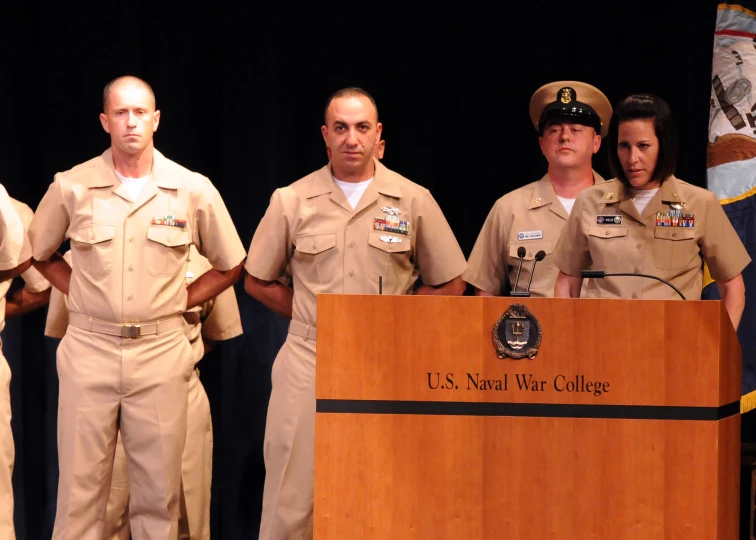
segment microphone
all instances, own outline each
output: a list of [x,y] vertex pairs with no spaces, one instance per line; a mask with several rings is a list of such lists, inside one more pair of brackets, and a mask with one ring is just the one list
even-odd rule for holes
[[516,291],[523,263],[523,259],[526,254],[526,250],[524,246],[520,246],[517,251],[517,255],[519,259],[519,265],[514,285],[512,289],[512,292]]
[[686,300],[685,296],[671,283],[663,279],[653,275],[634,273],[607,273],[601,270],[583,270],[581,273],[581,278],[599,278],[619,276],[634,277],[643,277],[657,280],[665,284],[670,287],[679,295],[682,300]]
[[540,250],[535,254],[535,259],[531,268],[531,272],[527,287],[525,291],[512,291],[511,296],[526,297],[530,297],[530,289],[534,273],[536,263],[544,259],[546,255],[545,251]]

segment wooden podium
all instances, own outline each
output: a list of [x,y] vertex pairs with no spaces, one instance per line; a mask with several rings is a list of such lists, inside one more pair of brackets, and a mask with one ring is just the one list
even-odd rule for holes
[[[316,400],[314,533],[315,539],[505,539],[510,540],[737,539],[740,438],[741,349],[722,302],[455,297],[320,295],[318,301]],[[492,336],[495,324],[513,322],[502,316],[515,304],[523,304],[541,327],[542,340],[534,358],[499,358]]]

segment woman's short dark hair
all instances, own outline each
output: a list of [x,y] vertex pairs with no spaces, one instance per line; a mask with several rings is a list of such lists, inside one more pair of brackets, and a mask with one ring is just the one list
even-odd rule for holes
[[609,166],[613,175],[629,188],[630,184],[625,175],[618,156],[618,129],[620,123],[635,120],[653,119],[655,134],[659,141],[659,152],[655,169],[651,177],[652,180],[657,180],[661,183],[674,174],[676,166],[678,141],[677,131],[669,105],[664,99],[652,94],[634,94],[623,99],[615,108],[611,119],[607,138],[609,145]]

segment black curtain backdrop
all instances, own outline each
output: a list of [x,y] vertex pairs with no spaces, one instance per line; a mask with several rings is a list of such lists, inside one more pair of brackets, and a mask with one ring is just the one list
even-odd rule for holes
[[[628,3],[549,1],[392,8],[382,3],[343,7],[275,2],[266,4],[186,3],[174,9],[156,2],[102,2],[82,15],[67,2],[55,1],[23,8],[9,5],[0,21],[0,120],[0,179],[11,195],[35,208],[55,174],[101,153],[110,143],[99,123],[103,86],[114,77],[132,73],[152,83],[162,115],[155,146],[168,157],[211,178],[223,196],[246,247],[275,190],[326,164],[326,155],[320,131],[326,97],[343,86],[362,86],[376,98],[387,144],[384,164],[432,190],[467,256],[488,212],[498,196],[543,176],[546,166],[527,112],[530,96],[541,84],[561,79],[577,79],[599,86],[613,103],[632,92],[651,91],[669,100],[680,129],[679,177],[699,186],[706,185],[706,149],[713,37],[717,2]],[[273,359],[285,336],[286,322],[247,296],[240,284],[236,288],[246,333],[224,345],[203,360],[199,369],[211,401],[215,436],[212,535],[223,540],[257,536],[263,478],[262,441]],[[13,369],[12,400],[17,457],[15,473],[18,539],[49,539],[54,512],[56,480],[55,415],[57,396],[54,351],[58,341],[42,338],[45,313],[43,309],[20,320],[9,320],[3,335],[3,349]],[[595,159],[595,169],[608,178],[605,147]]]

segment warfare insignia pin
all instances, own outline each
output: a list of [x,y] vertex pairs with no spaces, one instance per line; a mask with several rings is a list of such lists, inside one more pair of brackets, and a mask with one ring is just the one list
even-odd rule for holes
[[397,216],[402,213],[400,209],[393,207],[384,206],[380,209],[387,214],[393,216]]
[[401,239],[397,237],[386,235],[381,235],[379,238],[381,241],[389,243],[400,243]]
[[515,359],[521,359],[527,357],[531,359],[535,358],[542,340],[542,330],[539,322],[524,304],[512,304],[496,323],[493,329],[493,342],[499,358],[509,357]]
[[609,192],[605,195],[605,199],[609,200],[610,199],[614,196],[614,192]]

